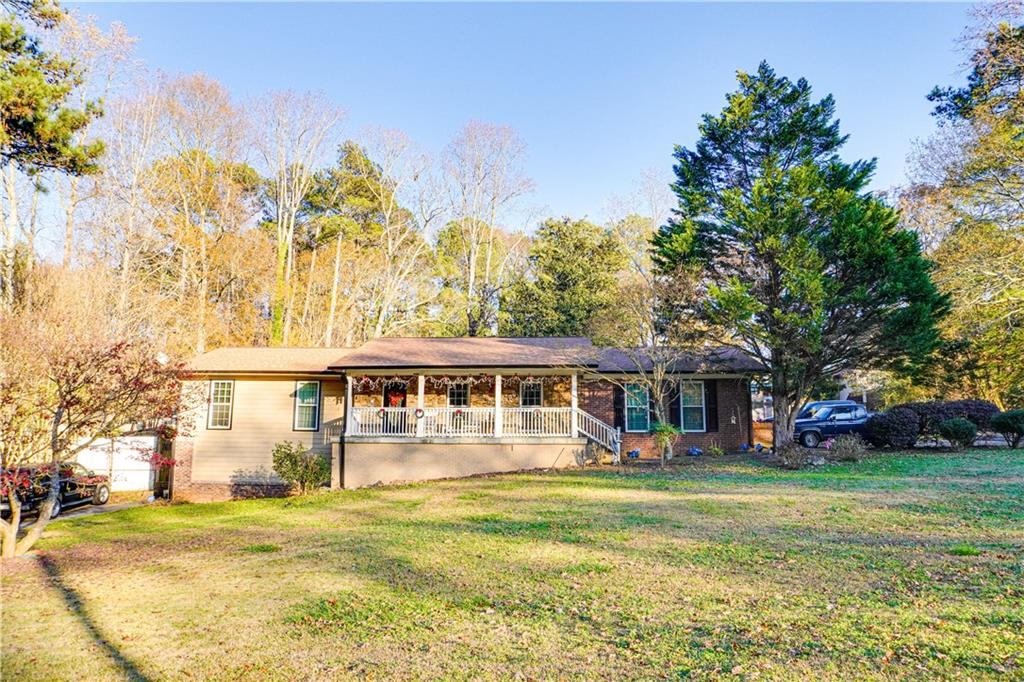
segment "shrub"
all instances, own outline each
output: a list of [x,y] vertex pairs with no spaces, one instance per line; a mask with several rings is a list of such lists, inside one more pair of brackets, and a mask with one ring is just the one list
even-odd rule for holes
[[952,412],[954,412],[956,416],[970,421],[977,426],[979,430],[988,430],[991,425],[991,418],[995,415],[999,413],[999,409],[994,403],[984,400],[957,400],[950,403]]
[[942,421],[939,426],[939,432],[942,437],[946,439],[955,447],[961,448],[966,447],[972,444],[976,438],[978,429],[976,425],[969,420],[959,417]]
[[919,416],[916,412],[904,407],[896,407],[885,413],[874,415],[865,423],[865,438],[873,445],[877,447],[891,447],[898,448],[911,447],[916,443],[919,433]]
[[998,433],[1006,440],[1007,444],[1010,448],[1017,448],[1024,437],[1024,409],[1015,409],[999,413],[993,416],[990,421],[990,425],[991,429]]
[[945,401],[929,401],[925,402],[911,402],[896,406],[892,409],[905,409],[914,413],[918,420],[918,436],[936,438],[940,435],[938,428],[940,423],[958,416],[951,402]]
[[707,447],[706,452],[709,456],[715,457],[719,457],[723,456],[727,454],[725,450],[717,439],[711,441]]
[[956,400],[946,401],[909,402],[895,407],[907,408],[919,416],[919,435],[931,437],[941,437],[940,424],[945,421],[958,418],[969,420],[981,430],[989,429],[991,417],[999,411],[997,406],[989,401],[981,400]]
[[298,488],[300,494],[305,494],[309,490],[320,485],[329,480],[330,472],[330,465],[323,456],[308,450],[299,442],[285,442],[276,443],[272,451],[273,467],[276,474],[283,480],[292,486]]
[[674,440],[681,432],[679,428],[667,422],[656,422],[653,426],[651,430],[654,437],[655,444],[662,456],[668,455],[671,456],[671,445]]
[[795,442],[792,442],[780,447],[776,455],[780,464],[783,468],[796,470],[801,468],[806,465],[810,457],[815,454],[813,450],[808,449]]
[[858,435],[852,434],[843,434],[832,440],[828,450],[830,455],[836,460],[850,462],[858,462],[866,456],[867,450],[865,443]]

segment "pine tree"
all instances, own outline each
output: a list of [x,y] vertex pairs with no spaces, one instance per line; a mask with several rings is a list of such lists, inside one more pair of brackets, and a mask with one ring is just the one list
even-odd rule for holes
[[738,73],[739,89],[730,95],[720,116],[704,115],[695,149],[677,147],[674,190],[680,202],[671,219],[654,238],[655,259],[663,275],[670,277],[684,269],[697,275],[705,290],[690,312],[720,332],[718,342],[742,348],[761,360],[770,371],[776,417],[774,441],[777,448],[791,442],[796,412],[813,389],[842,370],[881,368],[911,370],[927,361],[939,341],[935,323],[948,306],[930,279],[931,264],[922,257],[917,235],[898,227],[898,214],[864,190],[875,168],[874,161],[843,162],[837,154],[847,139],[840,132],[832,96],[813,102],[809,85],[803,78],[793,83],[762,63],[755,74]]

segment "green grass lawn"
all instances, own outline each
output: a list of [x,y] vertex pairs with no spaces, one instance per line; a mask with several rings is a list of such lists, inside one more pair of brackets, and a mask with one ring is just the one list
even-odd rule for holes
[[54,523],[35,557],[7,562],[3,569],[2,676],[4,680],[429,678],[604,679],[1024,679],[1024,453],[1001,450],[878,456],[862,463],[789,473],[741,458],[693,462],[664,471],[588,470],[482,478],[316,495],[311,498],[138,508]]

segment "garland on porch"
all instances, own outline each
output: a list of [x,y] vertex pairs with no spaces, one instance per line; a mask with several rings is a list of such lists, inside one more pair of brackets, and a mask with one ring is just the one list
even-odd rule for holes
[[[455,385],[485,386],[493,387],[495,383],[494,375],[425,375],[425,381],[435,388],[440,387],[446,388]],[[408,389],[412,382],[408,376],[374,376],[364,375],[355,379],[357,389],[379,389],[390,384],[404,386]],[[566,378],[560,375],[527,375],[511,374],[502,376],[503,386],[517,386],[524,382],[531,383],[539,382],[546,386],[553,386]]]
[[356,380],[357,388],[364,389],[376,389],[381,388],[389,384],[395,384],[404,386],[408,388],[410,380],[406,377],[395,376],[391,377],[383,376],[368,376],[364,375]]

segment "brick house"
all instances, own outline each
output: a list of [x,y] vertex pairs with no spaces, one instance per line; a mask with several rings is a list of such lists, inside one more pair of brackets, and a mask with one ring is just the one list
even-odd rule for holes
[[[646,458],[658,457],[651,432],[654,412],[646,381],[649,358],[598,347],[583,337],[492,338],[393,338],[373,340],[358,348],[224,348],[201,355],[190,362],[186,391],[190,396],[191,432],[176,439],[172,495],[179,499],[205,500],[283,494],[286,488],[271,470],[271,450],[277,441],[297,441],[331,459],[332,487],[357,487],[379,483],[454,477],[482,473],[578,465],[587,455],[614,462],[634,450]],[[678,361],[667,378],[672,388],[666,418],[682,430],[672,449],[679,456],[691,447],[716,444],[729,451],[752,441],[750,378],[762,368],[750,358],[731,350]]]

